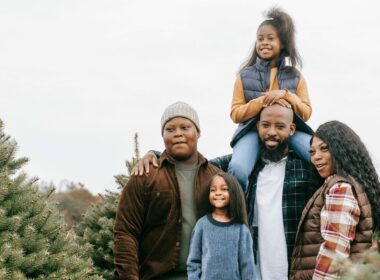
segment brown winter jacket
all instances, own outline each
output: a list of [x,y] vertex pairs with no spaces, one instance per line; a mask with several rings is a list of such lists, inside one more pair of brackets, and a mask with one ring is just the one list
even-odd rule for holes
[[371,247],[373,231],[373,221],[371,207],[367,196],[364,190],[363,186],[350,177],[349,179],[335,175],[329,178],[322,187],[318,189],[314,195],[309,201],[305,207],[298,227],[291,265],[290,275],[289,279],[302,280],[312,278],[316,264],[316,260],[320,247],[324,240],[321,235],[320,228],[321,228],[320,219],[321,211],[324,205],[325,196],[334,184],[341,181],[349,183],[353,187],[353,191],[357,199],[360,210],[360,215],[359,222],[356,229],[355,239],[351,243],[351,250],[350,258],[354,257],[365,250]]
[[[182,223],[181,218],[181,204],[178,184],[174,164],[168,157],[165,151],[160,158],[158,168],[150,168],[150,173],[145,176],[132,176],[123,190],[118,207],[116,217],[114,229],[114,261],[116,268],[116,276],[120,279],[152,279],[174,269],[177,265],[179,258]],[[201,198],[208,182],[214,174],[219,173],[219,169],[212,165],[199,153],[199,164],[197,169],[195,186],[197,214],[199,218],[205,214],[205,204],[201,202]]]

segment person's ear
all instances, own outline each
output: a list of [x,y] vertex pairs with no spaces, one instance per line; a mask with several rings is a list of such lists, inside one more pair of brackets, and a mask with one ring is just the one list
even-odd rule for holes
[[201,131],[197,128],[196,127],[197,139],[199,139],[201,135]]
[[295,123],[292,123],[290,126],[290,131],[291,129],[290,136],[291,136],[295,133],[296,129],[296,127]]

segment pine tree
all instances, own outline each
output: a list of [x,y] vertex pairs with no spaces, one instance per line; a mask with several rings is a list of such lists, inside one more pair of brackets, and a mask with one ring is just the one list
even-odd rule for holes
[[[107,191],[107,192],[102,201],[93,205],[86,213],[82,220],[76,228],[76,232],[80,239],[80,243],[86,246],[90,245],[91,247],[89,254],[93,261],[96,273],[103,276],[106,279],[114,279],[114,275],[115,267],[113,261],[113,254],[112,250],[114,245],[113,238],[113,228],[116,214],[116,210],[120,196],[120,192],[115,192]],[[139,159],[139,151],[138,136],[136,132],[134,139],[134,143],[135,147],[134,151],[135,155],[131,160],[125,162],[127,169],[127,174],[121,174],[114,176],[120,190],[126,185],[132,169]]]
[[[376,280],[380,279],[380,252],[379,254],[380,247],[378,247],[378,250],[370,249],[361,254],[354,259],[344,259],[337,262],[337,267],[342,273],[341,280]],[[374,238],[377,242],[377,246],[379,245],[380,241],[380,232],[375,232]]]
[[55,205],[48,202],[48,197],[52,192],[43,193],[38,190],[37,178],[28,178],[26,174],[20,171],[21,167],[27,162],[26,158],[15,159],[17,143],[3,132],[3,124],[0,119],[0,279],[10,279],[14,280],[23,279],[103,279],[98,276],[91,276],[93,268],[90,259],[85,257],[84,253],[88,248],[82,247],[77,243],[75,233],[63,231],[64,224]]

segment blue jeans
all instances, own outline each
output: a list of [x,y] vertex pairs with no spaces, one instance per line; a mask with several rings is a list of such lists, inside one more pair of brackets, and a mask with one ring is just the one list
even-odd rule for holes
[[[237,142],[233,148],[233,152],[231,160],[228,168],[228,172],[236,177],[239,182],[244,190],[246,190],[248,183],[248,178],[253,168],[257,161],[259,154],[259,147],[260,147],[258,135],[256,131],[251,131],[244,136]],[[300,131],[296,131],[293,136],[290,137],[289,142],[289,147],[302,159],[310,162],[310,156],[309,152],[310,148],[310,143],[311,135]]]

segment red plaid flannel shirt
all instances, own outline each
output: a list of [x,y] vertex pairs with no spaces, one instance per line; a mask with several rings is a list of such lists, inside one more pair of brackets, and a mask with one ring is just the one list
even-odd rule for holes
[[343,182],[337,182],[329,191],[326,195],[325,204],[321,212],[321,233],[324,240],[318,253],[316,266],[313,277],[313,280],[318,280],[339,279],[338,273],[334,268],[334,261],[339,258],[348,258],[350,254],[350,245],[355,237],[356,229],[359,220],[360,212],[357,200],[354,195],[350,184]]

